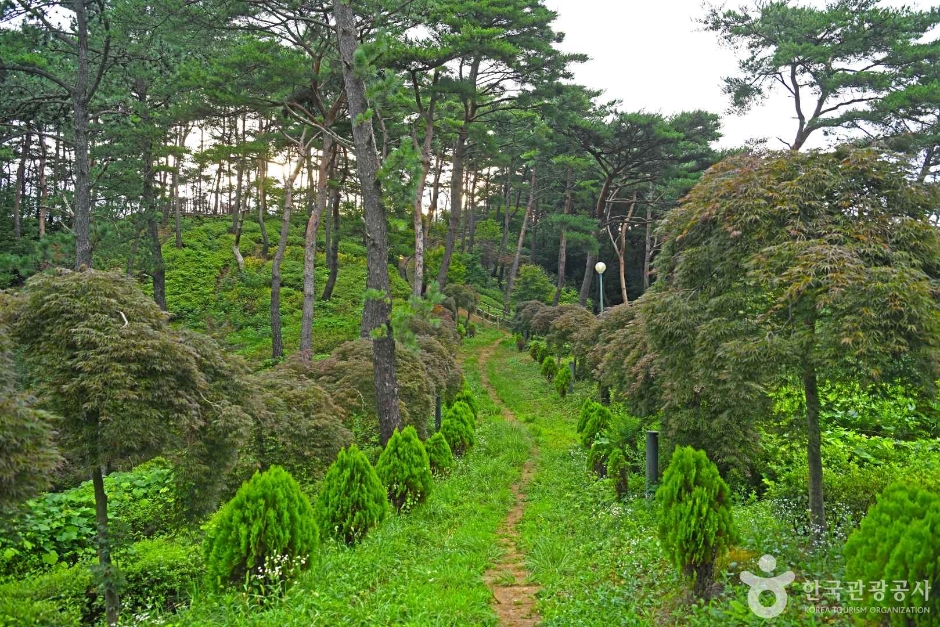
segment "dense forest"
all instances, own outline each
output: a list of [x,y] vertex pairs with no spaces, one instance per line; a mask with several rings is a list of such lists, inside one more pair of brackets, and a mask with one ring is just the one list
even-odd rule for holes
[[[706,6],[690,18],[736,55],[737,71],[723,80],[729,110],[635,111],[576,80],[588,56],[566,52],[557,14],[542,0],[246,0],[5,0],[0,12],[0,625],[536,625],[763,624],[769,616],[786,625],[939,624],[940,560],[940,8],[899,7],[880,0],[758,0],[736,7]],[[740,147],[722,141],[727,116],[746,116],[769,97],[787,101],[789,114]]]

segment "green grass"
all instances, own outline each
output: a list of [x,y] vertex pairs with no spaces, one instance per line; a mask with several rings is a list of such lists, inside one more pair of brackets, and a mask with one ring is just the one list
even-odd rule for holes
[[778,560],[777,574],[791,568],[796,574],[787,611],[773,622],[779,625],[848,625],[847,619],[830,615],[823,619],[807,613],[801,586],[803,580],[829,580],[842,578],[841,540],[814,552],[774,517],[768,504],[759,502],[735,507],[735,519],[742,537],[741,545],[719,569],[719,579],[725,586],[725,592],[709,603],[689,603],[686,584],[664,558],[657,539],[655,507],[643,495],[644,477],[631,476],[630,496],[618,502],[611,484],[586,471],[586,451],[577,444],[575,429],[581,402],[592,392],[585,383],[577,384],[575,393],[563,401],[539,373],[537,364],[524,352],[519,354],[508,339],[501,343],[489,365],[489,376],[502,401],[521,419],[537,440],[539,452],[536,473],[527,490],[527,501],[521,525],[521,546],[534,581],[542,585],[537,604],[545,626],[673,625],[758,625],[766,623],[747,609],[747,588],[737,577],[744,569],[760,575],[756,560],[764,553],[773,553]]
[[302,575],[284,597],[261,610],[237,592],[226,595],[198,595],[189,610],[170,618],[168,625],[206,625],[497,625],[489,603],[491,595],[481,576],[500,553],[495,536],[513,501],[510,486],[518,480],[532,440],[522,427],[506,422],[482,389],[477,362],[477,349],[499,337],[494,331],[482,328],[480,334],[464,344],[461,350],[467,382],[477,396],[480,412],[477,444],[448,477],[436,480],[427,501],[408,514],[393,516],[353,549],[331,544],[322,547],[310,569]]
[[[239,248],[245,258],[245,269],[239,272],[233,253],[234,236],[228,232],[231,222],[228,217],[214,218],[187,218],[182,225],[183,249],[176,249],[173,237],[164,246],[168,308],[176,320],[192,328],[215,335],[253,362],[258,363],[271,356],[270,293],[272,260],[279,237],[279,220],[272,219],[266,221],[270,249],[267,261],[261,257],[261,233],[257,221],[245,220]],[[321,355],[327,354],[341,343],[358,337],[366,275],[365,251],[361,244],[348,240],[341,241],[339,252],[339,272],[332,300],[324,301],[318,299],[328,279],[322,232],[315,272],[314,352]],[[303,297],[304,221],[300,215],[291,225],[282,271],[281,314],[285,349],[289,354],[299,347],[301,314]],[[394,298],[398,304],[406,303],[411,287],[391,268],[389,274]]]

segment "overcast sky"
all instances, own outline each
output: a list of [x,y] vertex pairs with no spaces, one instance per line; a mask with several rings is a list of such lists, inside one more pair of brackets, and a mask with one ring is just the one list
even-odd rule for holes
[[[779,93],[744,116],[726,115],[729,100],[722,92],[722,78],[736,73],[735,52],[720,45],[715,34],[702,32],[697,21],[705,12],[701,0],[662,0],[651,2],[632,0],[546,0],[546,5],[559,13],[557,29],[565,33],[564,51],[586,53],[592,60],[575,67],[576,82],[595,89],[603,89],[607,100],[622,100],[624,110],[658,111],[667,114],[689,109],[702,109],[723,114],[723,146],[739,146],[750,138],[769,137],[769,147],[783,148],[777,137],[792,140],[796,127],[792,104],[784,94]],[[885,0],[884,5],[927,8],[931,3],[921,0]],[[745,3],[732,0],[727,6],[736,7]],[[810,1],[805,4],[824,5],[824,1]]]

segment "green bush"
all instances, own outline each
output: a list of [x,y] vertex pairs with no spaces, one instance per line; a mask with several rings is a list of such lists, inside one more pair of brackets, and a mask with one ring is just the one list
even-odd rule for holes
[[[864,595],[864,604],[885,607],[929,607],[929,616],[935,616],[940,610],[940,595],[932,594],[928,595],[912,593],[915,585],[927,581],[931,587],[936,587],[940,571],[940,493],[914,485],[906,485],[900,482],[889,485],[862,521],[860,527],[851,534],[845,546],[846,573],[849,580],[898,582],[908,582],[912,590],[900,601],[889,591],[880,602],[871,594]],[[890,614],[892,625],[907,625],[910,614]]]
[[690,447],[677,447],[656,494],[659,509],[659,539],[669,561],[687,577],[692,580],[694,594],[699,597],[708,597],[714,577],[714,564],[738,538],[732,517],[730,489],[721,477],[715,464],[711,462],[703,451],[697,451]]
[[526,347],[526,342],[522,334],[517,333],[512,337],[518,352],[524,351]]
[[375,468],[376,472],[387,488],[390,502],[398,509],[408,508],[423,501],[430,491],[432,483],[431,469],[428,455],[414,428],[409,426],[400,432],[396,429],[379,458]]
[[445,474],[454,466],[454,457],[451,449],[445,437],[441,432],[437,432],[425,442],[425,446],[432,472],[436,474]]
[[587,469],[595,474],[600,478],[607,477],[607,461],[610,450],[609,442],[602,438],[598,438],[591,446],[588,452],[587,461]]
[[[46,572],[0,585],[0,625],[49,625],[64,626],[97,624],[104,616],[104,600],[95,581],[92,562],[84,561],[75,565],[57,564]],[[121,605],[125,616],[146,612],[153,609],[163,612],[171,612],[188,603],[193,591],[204,574],[202,555],[183,539],[147,539],[132,545],[115,556],[121,587]]]
[[538,340],[532,340],[529,345],[529,353],[531,358],[536,361],[541,363],[542,359],[541,360],[542,353],[544,349],[544,345],[542,341]]
[[475,323],[471,322],[467,326],[466,331],[466,335],[471,338],[475,337],[477,329]]
[[537,361],[541,364],[550,356],[550,352],[549,347],[542,342],[540,342],[538,349]]
[[614,448],[608,457],[607,464],[607,477],[613,481],[616,495],[619,498],[626,494],[628,488],[629,470],[626,458],[623,453],[619,448]]
[[[88,481],[78,487],[60,492],[47,493],[24,504],[21,513],[7,526],[0,527],[0,574],[17,574],[44,569],[59,562],[72,564],[95,554],[95,517],[93,485]],[[166,460],[158,458],[137,466],[133,471],[112,473],[105,478],[105,488],[108,498],[113,542],[118,545],[173,531],[183,524],[183,516],[172,469]]]
[[572,379],[569,363],[564,363],[558,370],[554,378],[554,387],[556,392],[563,398],[567,397],[568,390]]
[[586,447],[591,447],[596,438],[606,430],[610,424],[612,419],[612,414],[608,408],[596,402],[592,402],[588,410],[588,413],[581,431],[581,443]]
[[463,388],[454,398],[451,406],[455,405],[460,402],[465,403],[471,411],[472,415],[474,419],[478,418],[478,406],[475,397],[469,389]]
[[288,472],[276,465],[262,473],[257,473],[239,489],[234,498],[221,508],[209,523],[204,545],[209,582],[214,588],[243,581],[251,587],[282,586],[298,571],[304,568],[317,543],[318,537],[312,506],[298,484]]
[[353,545],[359,541],[373,528],[386,518],[389,508],[386,490],[373,467],[359,448],[354,444],[339,452],[336,460],[326,473],[316,503],[316,515],[322,535]]
[[541,368],[541,375],[549,381],[552,381],[555,377],[558,371],[558,366],[554,357],[548,356],[543,360]]
[[585,399],[582,404],[579,416],[579,419],[576,426],[576,430],[579,435],[582,434],[591,416],[596,402],[591,399]]
[[449,445],[454,455],[459,456],[468,451],[475,443],[475,424],[472,416],[472,412],[464,402],[458,402],[448,409],[442,421],[441,432]]

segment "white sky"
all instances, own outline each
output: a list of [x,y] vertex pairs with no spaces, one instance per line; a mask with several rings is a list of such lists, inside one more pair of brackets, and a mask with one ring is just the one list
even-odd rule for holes
[[[722,92],[722,77],[736,74],[736,57],[733,51],[720,45],[715,34],[702,32],[697,20],[706,13],[701,0],[546,0],[546,5],[559,13],[556,28],[566,34],[562,50],[587,54],[592,60],[574,67],[576,83],[605,91],[604,100],[622,100],[622,109],[656,111],[668,114],[684,110],[700,109],[723,114],[723,147],[739,146],[749,139],[767,137],[769,148],[783,148],[776,136],[791,140],[797,129],[791,101],[782,93],[777,93],[761,106],[742,116],[726,115],[729,99]],[[884,0],[884,6],[909,6],[926,9],[931,4],[923,0]],[[742,0],[733,0],[726,5],[735,8],[747,3]],[[824,0],[808,0],[805,4],[825,6]],[[824,141],[822,137],[812,136],[816,142]]]

